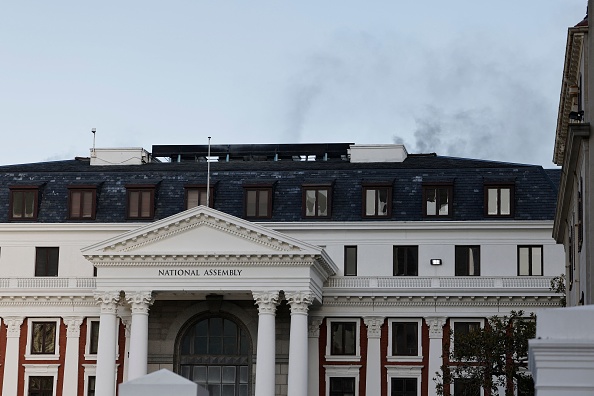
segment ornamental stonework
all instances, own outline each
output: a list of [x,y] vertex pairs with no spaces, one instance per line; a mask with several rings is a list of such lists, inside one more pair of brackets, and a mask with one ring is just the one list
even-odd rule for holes
[[144,291],[140,292],[126,292],[126,299],[130,306],[132,314],[148,314],[149,308],[154,302],[154,298],[151,291]]
[[313,301],[313,294],[309,291],[297,291],[293,292],[285,292],[285,297],[291,309],[291,314],[307,314],[309,309],[309,305],[311,305]]
[[279,304],[279,291],[266,291],[264,292],[252,292],[255,303],[258,307],[259,314],[275,314],[277,305]]
[[109,292],[96,292],[94,295],[95,301],[100,305],[102,314],[105,313],[115,314],[117,309],[117,305],[120,300],[120,293],[115,291],[111,291]]
[[368,338],[381,338],[381,328],[384,322],[385,317],[364,317],[363,320],[367,328],[367,334]]

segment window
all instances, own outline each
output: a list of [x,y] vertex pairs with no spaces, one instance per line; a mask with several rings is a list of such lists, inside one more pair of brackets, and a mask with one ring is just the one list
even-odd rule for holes
[[438,184],[436,185],[423,185],[423,198],[424,206],[423,210],[426,217],[452,217],[453,186],[450,184]]
[[370,185],[363,185],[363,217],[391,217],[392,188],[391,185]]
[[58,276],[59,247],[37,247],[36,250],[35,276]]
[[418,345],[419,343],[419,322],[407,322],[397,321],[392,323],[392,356],[419,356],[419,350]]
[[454,391],[453,396],[480,396],[480,384],[472,381],[473,380],[462,378],[454,378]]
[[331,346],[330,355],[356,355],[357,333],[357,322],[349,322],[333,321],[330,326],[330,332]]
[[518,275],[523,276],[543,276],[543,246],[518,246]]
[[179,373],[184,377],[208,389],[210,395],[220,395],[241,396],[251,394],[250,388],[251,376],[250,370],[251,364],[251,344],[248,333],[244,328],[231,319],[219,316],[213,316],[200,319],[187,328],[178,345],[179,357]]
[[96,203],[96,186],[78,186],[76,187],[69,187],[69,218],[75,220],[85,220],[83,219],[91,220],[95,219]]
[[454,332],[453,330],[454,344],[454,349],[456,349],[456,345],[462,341],[465,336],[473,332],[481,330],[482,321],[454,321],[453,324]]
[[208,198],[209,202],[207,206],[207,185],[186,185],[185,188],[185,193],[186,209],[190,209],[201,205],[211,207],[213,207],[214,199],[214,188],[212,184],[210,187],[210,193]]
[[55,321],[48,322],[34,321],[30,323],[32,327],[31,332],[31,344],[30,354],[49,354],[51,355],[56,354],[56,331],[57,325]]
[[391,378],[391,396],[418,396],[418,378]]
[[245,187],[245,213],[246,217],[257,218],[272,218],[272,187],[260,187],[256,188],[250,187]]
[[323,186],[305,185],[303,187],[303,205],[302,203],[303,211],[302,216],[305,218],[329,218],[331,215],[331,186],[327,185]]
[[95,396],[96,376],[88,376],[87,389],[86,395],[89,396]]
[[9,219],[14,220],[36,220],[38,215],[38,210],[39,188],[36,186],[21,186],[19,187],[10,187]]
[[[359,340],[360,334],[360,320],[355,318],[326,318],[327,341],[326,346],[326,360],[331,361],[360,361],[360,344]],[[345,376],[343,375],[333,375],[336,376]]]
[[480,276],[480,246],[455,246],[455,276]]
[[354,377],[330,377],[330,396],[355,396],[355,382],[356,382]]
[[[86,345],[87,351],[86,349],[85,359],[95,359],[98,352],[99,327],[100,322],[99,319],[95,319],[87,318],[87,336]],[[94,356],[88,356],[90,355],[96,355]]]
[[493,216],[504,217],[513,216],[514,192],[514,185],[485,185],[484,189],[485,193],[485,216],[495,217]]
[[140,186],[126,186],[128,200],[127,215],[128,219],[152,219],[154,216],[154,199],[155,187],[154,185],[146,186]]
[[29,383],[28,388],[28,396],[52,396],[53,394],[54,376],[28,376]]
[[344,276],[357,276],[357,246],[344,246]]
[[393,276],[418,276],[418,246],[393,246]]

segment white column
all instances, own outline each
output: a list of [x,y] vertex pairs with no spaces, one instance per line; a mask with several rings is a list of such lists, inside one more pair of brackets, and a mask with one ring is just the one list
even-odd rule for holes
[[289,357],[288,384],[288,396],[308,396],[308,312],[309,306],[312,302],[312,293],[308,291],[284,292],[291,311]]
[[[426,317],[425,320],[429,328],[429,361],[428,368],[429,378],[433,378],[436,372],[441,372],[441,368],[443,361],[442,355],[443,351],[443,327],[446,322],[446,317]],[[430,381],[429,383],[428,396],[437,396],[437,394],[434,381]]]
[[275,345],[276,341],[275,332],[275,313],[278,303],[278,291],[268,291],[266,292],[253,292],[254,301],[258,306],[259,315],[258,326],[257,349],[256,376],[255,395],[262,396],[275,396]]
[[138,378],[147,374],[148,340],[148,326],[149,308],[154,300],[151,291],[142,291],[138,292],[127,293],[126,298],[131,308],[131,312],[132,320],[130,336],[130,350],[128,372],[128,381]]
[[314,317],[309,320],[308,339],[308,358],[309,362],[308,367],[308,396],[319,396],[319,346],[320,326],[322,322],[322,318]]
[[23,317],[5,317],[4,320],[7,326],[7,342],[5,356],[4,377],[2,391],[2,395],[17,395],[19,364],[19,341],[21,330],[21,326],[24,319]]
[[83,321],[83,317],[62,317],[67,327],[67,335],[65,356],[63,388],[62,393],[65,395],[76,395],[78,390],[78,372],[79,353],[80,327]]
[[101,306],[98,346],[96,377],[96,396],[114,396],[116,387],[115,385],[116,379],[116,346],[117,322],[116,311],[120,296],[120,292],[95,293],[95,299]]
[[385,317],[363,317],[364,322],[367,327],[367,336],[368,340],[366,370],[366,395],[381,395],[381,355],[380,350],[381,330]]

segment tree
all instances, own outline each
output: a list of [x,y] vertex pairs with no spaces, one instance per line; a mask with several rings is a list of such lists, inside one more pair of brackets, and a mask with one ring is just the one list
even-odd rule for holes
[[[437,394],[446,396],[450,394],[450,384],[456,382],[465,385],[468,396],[477,394],[479,388],[491,391],[490,395],[500,395],[499,390],[504,388],[506,396],[513,396],[517,386],[519,395],[534,395],[534,386],[531,376],[527,370],[528,340],[535,337],[536,324],[534,314],[525,316],[523,311],[512,311],[509,316],[494,316],[489,319],[483,328],[474,329],[466,334],[455,334],[450,330],[449,342],[444,343],[444,364],[434,379],[436,383]],[[453,341],[454,347],[449,347]]]
[[565,273],[560,275],[552,278],[550,282],[550,290],[551,290],[561,295],[559,303],[563,307],[567,306],[566,305],[566,294],[565,277]]

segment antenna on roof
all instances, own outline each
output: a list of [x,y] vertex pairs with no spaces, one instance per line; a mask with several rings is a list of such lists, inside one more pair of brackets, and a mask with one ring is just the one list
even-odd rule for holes
[[211,138],[209,135],[208,140],[208,145],[207,166],[207,178],[206,199],[206,206],[210,208],[210,200],[209,202],[210,194],[210,146]]
[[93,137],[93,145],[92,152],[94,156],[95,154],[95,140],[96,128],[92,128],[91,133],[92,131]]

